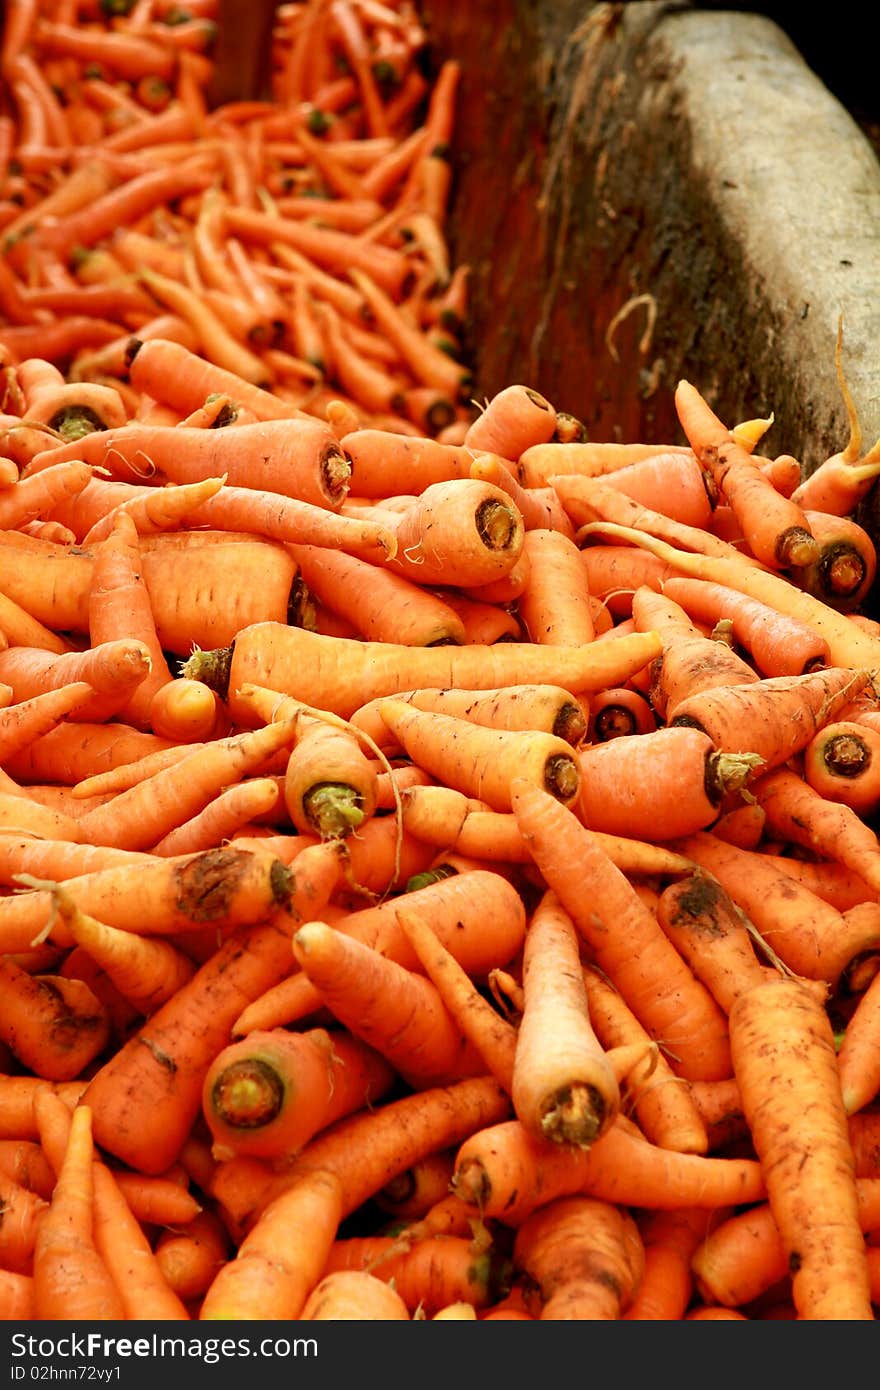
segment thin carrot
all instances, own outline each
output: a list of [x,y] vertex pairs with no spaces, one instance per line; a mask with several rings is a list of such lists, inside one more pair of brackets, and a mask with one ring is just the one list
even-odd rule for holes
[[330,638],[273,623],[260,623],[240,629],[231,648],[193,653],[182,674],[207,681],[236,717],[236,690],[248,682],[289,693],[318,708],[330,710],[345,718],[374,697],[425,686],[491,689],[511,683],[551,683],[576,692],[620,682],[659,653],[659,640],[655,633],[643,633],[579,649],[517,644],[428,648]]
[[[396,698],[420,709],[454,715],[488,727],[511,730],[539,730],[563,739],[574,748],[582,742],[586,732],[586,723],[581,706],[564,687],[547,684],[534,685],[513,685],[486,690],[477,690],[458,687],[428,688],[400,692]],[[354,711],[351,723],[381,745],[389,739],[388,729],[381,717],[382,696]]]
[[187,757],[113,797],[110,802],[85,812],[82,823],[83,837],[97,843],[132,849],[143,849],[156,844],[161,837],[203,809],[220,790],[258,768],[277,751],[290,744],[295,735],[295,721],[283,721],[192,747]]
[[719,1158],[658,1148],[619,1117],[604,1135],[587,1149],[569,1149],[530,1137],[516,1119],[488,1125],[461,1144],[457,1154],[452,1190],[485,1218],[498,1217],[507,1225],[518,1226],[531,1211],[557,1197],[579,1193],[623,1206],[673,1210],[685,1205],[708,1209],[757,1201],[766,1195],[761,1165],[753,1158]]
[[246,1038],[224,1047],[213,1060],[204,1078],[202,1110],[212,1137],[212,1155],[222,1162],[238,1153],[287,1162],[321,1129],[364,1106],[379,1102],[390,1090],[396,1075],[390,1063],[366,1044],[343,1029],[314,1028],[298,1034],[281,1029],[252,1031]]
[[635,1045],[641,1048],[641,1058],[620,1082],[622,1097],[621,1110],[635,1115],[638,1124],[648,1139],[659,1146],[687,1153],[707,1153],[709,1145],[706,1126],[690,1092],[690,1086],[674,1073],[664,1054],[639,1022],[619,993],[597,968],[583,964],[581,970],[593,1027],[600,1042],[613,1064],[614,1053]]
[[[729,1074],[729,1050],[724,1015],[663,934],[652,913],[574,813],[543,790],[519,778],[511,784],[513,809],[541,875],[571,916],[579,932],[594,954],[595,961],[609,976],[646,1029],[669,1050],[675,1071],[688,1078],[719,1077]],[[579,866],[573,878],[571,865]]]
[[[737,1000],[730,1012],[731,1049],[745,1114],[767,1187],[767,1195],[792,1269],[792,1294],[799,1318],[873,1319],[864,1241],[859,1220],[853,1159],[838,1078],[832,1032],[824,1005],[797,981],[777,979],[755,987]],[[768,1089],[767,1072],[774,1082]]]
[[878,1043],[877,1009],[880,996],[880,975],[875,975],[855,1006],[847,1021],[837,1053],[837,1062],[844,1107],[849,1116],[871,1103],[880,1088],[880,1047]]
[[275,777],[252,777],[224,789],[200,812],[167,833],[152,848],[151,853],[161,856],[174,856],[218,846],[226,842],[243,827],[268,815],[279,808],[283,799],[282,787]]
[[39,1319],[69,1319],[73,1316],[99,1320],[123,1319],[126,1314],[122,1297],[103,1259],[97,1250],[92,1232],[94,1205],[92,1111],[82,1102],[73,1110],[69,1139],[51,1202],[40,1224],[34,1249],[34,1300],[36,1315]]
[[688,381],[680,381],[675,392],[675,406],[680,422],[697,457],[713,478],[720,494],[731,505],[742,524],[750,548],[760,561],[774,569],[800,568],[815,561],[818,555],[818,547],[802,509],[798,504],[778,493],[749,454],[735,439],[714,414],[698,391]]
[[509,1094],[512,1089],[517,1038],[516,1031],[480,993],[467,973],[418,911],[409,910],[404,906],[397,911],[397,920],[424,970],[439,992],[445,1005],[464,1035],[482,1056],[488,1070]]
[[150,670],[151,658],[147,645],[138,639],[125,637],[99,643],[84,650],[57,654],[38,647],[17,646],[8,648],[0,654],[3,673],[0,679],[12,687],[17,702],[29,700],[45,692],[84,681],[92,687],[93,693],[89,700],[80,702],[69,711],[69,718],[105,720],[123,707]]

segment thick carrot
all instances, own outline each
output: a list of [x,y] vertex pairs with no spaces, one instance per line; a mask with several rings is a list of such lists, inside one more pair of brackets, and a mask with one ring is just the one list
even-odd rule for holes
[[410,1320],[410,1310],[396,1287],[398,1276],[394,1276],[395,1282],[390,1284],[367,1269],[335,1269],[322,1277],[309,1294],[300,1314],[302,1321],[343,1320],[375,1321]]
[[873,1319],[864,1239],[860,1225],[853,1158],[837,1072],[833,1037],[825,1006],[797,981],[774,979],[747,992],[734,1004],[730,1014],[731,1049],[746,1118],[766,1183],[768,1199],[788,1257],[795,1306],[800,1319]]
[[565,1145],[588,1147],[607,1130],[621,1107],[618,1081],[592,1026],[587,995],[579,963],[579,940],[574,922],[551,890],[544,894],[530,917],[523,950],[523,1011],[518,1027],[511,1093],[517,1117],[529,1133]]
[[729,622],[733,635],[741,647],[747,650],[758,671],[764,676],[795,675],[828,663],[829,653],[828,643],[816,629],[724,585],[717,585],[708,581],[679,577],[664,581],[663,593],[684,608],[693,620],[712,623]]
[[551,1200],[527,1217],[517,1230],[513,1250],[514,1266],[524,1271],[537,1286],[541,1320],[618,1320],[626,1313],[642,1280],[645,1267],[645,1249],[634,1215],[617,1205],[586,1196],[572,1195]]
[[8,954],[0,957],[0,985],[3,995],[3,1016],[0,1025],[0,1038],[27,1069],[46,1080],[72,1081],[101,1054],[111,1035],[108,1014],[89,988],[81,982],[61,979],[49,974],[31,975]]
[[746,752],[729,753],[720,751],[711,737],[700,729],[675,724],[641,733],[630,734],[582,747],[577,755],[581,773],[578,812],[589,829],[647,840],[672,838],[706,828],[715,823],[726,796],[742,789],[764,766],[759,755]]
[[316,1028],[297,1033],[280,1029],[250,1032],[247,1038],[225,1046],[212,1061],[204,1080],[202,1110],[212,1137],[212,1153],[220,1162],[240,1153],[286,1162],[320,1130],[347,1114],[383,1099],[396,1077],[392,1067],[381,1055],[345,1030]]
[[758,959],[746,919],[722,886],[710,873],[698,868],[694,873],[666,886],[661,893],[657,906],[657,918],[666,933],[722,1008],[728,1015],[735,1000],[752,986],[764,982],[768,970]]
[[[215,1055],[228,1040],[230,1027],[245,1003],[259,995],[290,967],[290,933],[296,922],[321,910],[336,885],[339,865],[333,847],[321,845],[304,851],[290,875],[286,904],[249,928],[234,931],[204,964],[90,1080],[86,1093],[96,1116],[100,1145],[140,1172],[159,1174],[175,1159],[199,1111],[204,1076]],[[145,1104],[158,1123],[145,1128],[142,1122]]]
[[233,718],[240,714],[235,692],[247,682],[295,694],[304,702],[347,718],[370,699],[424,686],[491,689],[510,684],[548,682],[576,692],[621,682],[659,653],[659,640],[655,633],[641,633],[579,649],[527,644],[425,648],[326,637],[274,623],[258,623],[240,630],[230,648],[194,653],[185,665],[184,674],[205,681],[226,701]]
[[667,720],[680,701],[700,692],[722,686],[755,683],[761,678],[752,666],[726,643],[703,634],[680,605],[668,597],[665,584],[660,594],[645,584],[636,588],[632,598],[632,617],[637,630],[657,630],[664,645],[662,654],[650,667],[649,693],[652,704],[660,717]]
[[524,589],[517,601],[517,612],[531,641],[575,646],[591,642],[596,634],[589,597],[587,581],[578,549],[573,540],[558,531],[543,528],[526,530],[523,545],[528,558],[528,578]]
[[880,730],[852,720],[838,718],[824,725],[813,737],[803,751],[803,775],[808,784],[822,797],[848,806],[863,817],[871,817],[880,804]]

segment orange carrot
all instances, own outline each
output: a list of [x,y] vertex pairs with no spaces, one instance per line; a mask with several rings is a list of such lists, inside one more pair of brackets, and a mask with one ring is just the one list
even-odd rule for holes
[[[511,784],[513,809],[541,875],[571,916],[582,938],[593,952],[595,961],[609,976],[646,1029],[669,1050],[675,1071],[689,1079],[728,1076],[730,1063],[725,1016],[662,933],[654,915],[573,812],[542,790],[520,778]],[[570,866],[578,865],[575,884]],[[591,888],[585,891],[587,871]]]
[[[99,1126],[99,1143],[129,1166],[146,1173],[160,1174],[176,1157],[199,1111],[204,1075],[213,1058],[228,1039],[230,1026],[244,1005],[276,981],[290,965],[290,930],[305,912],[321,911],[339,877],[337,858],[331,846],[318,845],[300,855],[295,870],[287,874],[286,899],[269,917],[228,937],[203,966],[91,1078],[86,1092]],[[145,1102],[162,1123],[145,1131],[141,1121]]]
[[[792,1272],[792,1294],[799,1318],[873,1319],[864,1241],[859,1219],[853,1160],[838,1077],[831,1026],[824,1005],[797,981],[775,979],[750,990],[736,1001],[730,1013],[731,1049],[746,1118],[765,1179],[770,1207],[775,1217]],[[767,1072],[774,1080],[768,1090]]]
[[488,1125],[462,1143],[457,1153],[452,1190],[485,1218],[498,1217],[507,1225],[518,1226],[531,1211],[557,1197],[579,1193],[623,1206],[673,1210],[685,1205],[708,1209],[757,1201],[766,1195],[761,1165],[753,1158],[719,1158],[662,1149],[649,1142],[620,1116],[604,1135],[587,1149],[566,1149],[547,1141],[532,1139],[516,1119]]
[[484,1073],[485,1061],[462,1035],[434,983],[320,921],[307,922],[293,934],[293,951],[296,959],[333,1015],[356,1036],[383,1055],[412,1088],[422,1088],[445,1084],[453,1080]]
[[720,752],[712,738],[698,728],[675,724],[643,733],[625,735],[581,748],[577,754],[581,774],[578,813],[590,829],[644,840],[669,839],[711,826],[716,820],[725,797],[743,788],[763,766],[757,754]]
[[713,478],[720,495],[731,505],[742,525],[750,548],[760,561],[773,569],[799,568],[814,562],[818,556],[818,547],[801,506],[778,493],[759,467],[714,414],[698,391],[688,381],[680,381],[675,391],[675,406],[682,426],[697,457]]
[[829,651],[827,642],[818,631],[788,615],[783,614],[726,586],[713,584],[708,581],[679,577],[664,581],[663,593],[684,608],[693,620],[716,624],[723,620],[729,621],[736,641],[746,649],[759,672],[764,676],[795,675],[828,663]]
[[864,817],[870,817],[880,804],[880,731],[855,721],[836,719],[825,725],[813,737],[803,751],[803,777],[812,789],[826,799],[846,805]]
[[17,702],[29,700],[45,692],[84,681],[93,688],[92,698],[79,703],[68,712],[71,719],[100,720],[108,718],[123,707],[151,669],[151,655],[145,643],[136,638],[121,637],[97,644],[83,650],[56,654],[39,647],[16,646],[0,652],[1,679],[12,687]]
[[121,1294],[95,1244],[92,1229],[94,1205],[92,1112],[86,1104],[78,1104],[73,1112],[68,1143],[51,1201],[38,1230],[33,1263],[35,1312],[38,1319],[69,1318],[73,1316],[99,1320],[124,1319],[125,1309]]
[[90,989],[80,981],[68,980],[49,974],[32,975],[18,965],[10,955],[0,956],[0,982],[3,992],[3,1010],[0,1038],[27,1069],[46,1080],[67,1081],[75,1079],[103,1050],[109,1039],[110,1027],[108,1015]]
[[620,1108],[620,1095],[616,1077],[591,1024],[587,995],[579,965],[578,937],[573,921],[554,894],[546,891],[530,918],[523,950],[524,1006],[518,1029],[511,1093],[517,1117],[529,1133],[563,1144],[586,1148],[606,1131]]
[[693,874],[667,886],[661,893],[657,908],[657,918],[664,930],[725,1012],[729,1014],[735,1000],[751,987],[764,981],[768,972],[757,957],[747,923],[721,884],[707,871],[697,869]]
[[233,718],[237,713],[236,690],[248,682],[295,695],[304,702],[347,718],[370,699],[424,686],[492,689],[511,683],[551,683],[576,692],[619,682],[659,653],[659,640],[654,633],[641,633],[581,649],[517,644],[429,648],[324,637],[277,623],[258,623],[239,630],[232,648],[193,653],[182,674],[206,681],[227,704]]
[[642,1279],[645,1267],[645,1250],[639,1230],[632,1214],[613,1204],[585,1196],[575,1195],[553,1199],[526,1218],[517,1230],[513,1251],[513,1265],[525,1271],[537,1286],[541,1319],[612,1320],[621,1318],[628,1309]]

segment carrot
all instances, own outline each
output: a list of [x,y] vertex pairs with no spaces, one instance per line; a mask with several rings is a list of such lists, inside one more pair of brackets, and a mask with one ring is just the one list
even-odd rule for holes
[[18,700],[14,699],[0,711],[0,760],[5,768],[10,760],[37,741],[62,726],[62,721],[74,713],[94,695],[93,687],[85,681],[72,681],[29,697]]
[[718,749],[727,752],[749,752],[761,756],[766,772],[779,767],[795,754],[803,750],[818,730],[836,717],[838,711],[865,687],[870,677],[870,672],[846,667],[827,667],[799,676],[765,677],[754,683],[708,689],[686,697],[667,709],[667,720],[671,725],[684,724],[707,732]]
[[578,937],[573,921],[553,893],[545,892],[529,921],[523,952],[524,1007],[518,1029],[511,1092],[517,1118],[529,1133],[562,1144],[585,1148],[599,1138],[613,1121],[621,1104],[617,1080],[593,1029],[579,961]]
[[420,710],[406,702],[389,697],[378,706],[381,717],[405,750],[423,769],[469,795],[486,801],[496,810],[510,810],[510,780],[517,775],[528,777],[566,805],[573,805],[578,796],[579,782],[576,759],[565,740],[537,730],[514,731],[489,728],[455,716]]
[[68,1318],[79,1316],[100,1320],[123,1319],[126,1313],[121,1294],[96,1246],[92,1232],[94,1205],[92,1111],[82,1102],[73,1111],[68,1143],[51,1201],[37,1232],[33,1265],[35,1313],[38,1319]]
[[[201,1320],[234,1319],[241,1320],[271,1317],[299,1318],[308,1296],[319,1280],[342,1215],[340,1182],[334,1174],[316,1168],[301,1175],[269,1205],[240,1243],[234,1258],[221,1266],[204,1295],[200,1312]],[[308,1231],[308,1240],[300,1239],[303,1231]]]
[[90,989],[81,982],[65,980],[50,974],[31,975],[7,955],[0,957],[0,981],[3,991],[3,1016],[0,1025],[0,1038],[27,1069],[50,1081],[70,1081],[100,1055],[109,1039],[110,1028],[108,1015]]
[[760,673],[765,676],[798,675],[828,663],[829,655],[828,643],[816,629],[724,585],[713,584],[709,581],[682,577],[665,580],[662,592],[685,609],[693,621],[715,624],[729,620],[734,638],[747,652]]
[[622,1315],[625,1320],[681,1320],[691,1302],[695,1285],[691,1261],[713,1218],[699,1209],[684,1207],[676,1211],[652,1211],[644,1214],[639,1224],[645,1254],[644,1273],[628,1307]]
[[236,373],[204,359],[185,344],[173,341],[166,336],[138,337],[132,340],[129,368],[131,384],[139,393],[151,396],[175,408],[184,416],[197,409],[212,392],[224,393],[255,414],[258,420],[299,418],[302,413],[268,391],[247,381]]
[[339,1320],[377,1321],[410,1320],[410,1311],[394,1284],[388,1283],[366,1269],[335,1269],[321,1278],[311,1291],[299,1315],[302,1321]]
[[340,442],[351,460],[351,494],[361,497],[382,499],[395,494],[417,494],[435,483],[470,476],[473,455],[462,446],[443,444],[429,437],[396,435],[382,429],[367,427],[356,427],[342,434]]
[[[149,924],[150,935],[172,935],[210,925],[259,922],[290,898],[292,875],[273,853],[261,846],[246,849],[230,846],[174,858],[128,854],[109,863],[104,856],[99,861],[102,867],[84,868],[82,858],[75,865],[79,871],[65,878],[64,889],[82,910],[121,930],[140,932]],[[7,953],[29,949],[36,936],[51,935],[56,945],[73,945],[73,936],[53,911],[54,880],[36,880],[40,887],[19,878],[31,891],[0,898],[0,938]],[[31,867],[62,868],[69,859],[64,841],[49,845],[49,855],[31,855]],[[125,890],[135,869],[139,892],[133,896]],[[20,848],[17,853],[19,863],[26,862]]]
[[657,719],[650,703],[639,691],[629,686],[619,686],[595,693],[584,701],[588,718],[586,741],[594,743],[603,743],[620,736],[653,732],[658,726]]
[[468,369],[434,345],[424,333],[413,326],[375,272],[375,267],[360,266],[352,259],[348,268],[349,277],[363,298],[370,316],[384,336],[394,345],[403,361],[418,382],[442,390],[455,404],[464,399],[472,378]]
[[585,575],[577,546],[563,533],[548,529],[531,529],[526,531],[523,544],[529,563],[529,575],[524,589],[517,601],[517,612],[531,641],[577,646],[591,642],[596,636]]
[[40,358],[30,358],[20,362],[17,371],[18,380],[25,397],[25,415],[29,421],[45,424],[58,433],[65,442],[71,442],[95,430],[111,428],[124,424],[127,417],[122,399],[115,388],[92,382],[68,382],[56,366]]
[[614,1320],[622,1317],[630,1305],[643,1276],[645,1265],[645,1249],[633,1215],[610,1203],[585,1196],[573,1195],[552,1200],[527,1217],[517,1230],[513,1250],[513,1263],[536,1283],[541,1319],[582,1320]]
[[[282,494],[325,507],[338,508],[348,489],[349,466],[326,423],[316,419],[291,421],[268,420],[217,431],[188,427],[170,429],[133,421],[118,429],[96,432],[77,443],[76,454],[92,465],[109,469],[115,477],[126,470],[136,475],[155,470],[173,483],[189,483],[225,475],[231,486],[249,486]],[[37,456],[28,467],[34,469],[63,460],[72,446],[62,446]]]
[[387,568],[371,564],[367,559],[325,547],[294,544],[289,549],[297,563],[300,577],[314,596],[339,616],[349,616],[354,619],[358,637],[371,641],[391,641],[405,645],[434,645],[447,642],[459,644],[466,640],[465,625],[454,609],[439,596]]
[[674,1073],[665,1056],[636,1018],[618,992],[596,968],[584,964],[581,971],[592,1023],[597,1037],[613,1065],[615,1051],[619,1056],[625,1048],[635,1045],[641,1047],[641,1059],[620,1082],[622,1097],[621,1109],[634,1112],[638,1123],[648,1139],[659,1146],[683,1152],[707,1153],[708,1137],[705,1124],[691,1096],[689,1085]]
[[395,1288],[411,1313],[431,1317],[453,1302],[466,1302],[473,1310],[485,1308],[508,1289],[510,1265],[491,1245],[484,1249],[468,1235],[442,1234],[422,1235],[410,1244],[391,1235],[337,1238],[331,1247],[326,1266],[328,1273],[367,1269],[376,1277]]
[[256,1159],[236,1158],[218,1166],[211,1193],[232,1219],[252,1229],[270,1203],[300,1182],[309,1173],[324,1171],[334,1176],[342,1188],[342,1215],[350,1215],[378,1190],[425,1155],[451,1148],[469,1136],[510,1116],[510,1099],[494,1079],[478,1075],[446,1086],[417,1091],[348,1117],[315,1136],[286,1170],[274,1173]]
[[46,782],[52,779],[59,783],[72,785],[102,768],[110,768],[144,754],[147,749],[168,748],[169,741],[135,729],[131,726],[115,720],[110,723],[97,723],[90,721],[62,722],[20,749],[4,758],[3,767],[22,784]]
[[[688,1079],[719,1077],[730,1074],[726,1022],[721,1011],[665,937],[653,915],[574,813],[540,788],[518,778],[511,785],[513,809],[541,875],[569,913],[600,968],[605,971],[646,1029],[671,1052],[675,1071]],[[574,882],[571,866],[579,866]]]
[[[878,924],[850,918],[794,878],[787,868],[784,857],[743,850],[704,831],[671,843],[680,852],[714,876],[756,929],[761,950],[768,946],[791,970],[810,979],[824,980],[834,987],[853,959],[876,945]],[[758,793],[758,800],[763,806],[764,798]],[[754,785],[760,789],[763,778]],[[797,783],[802,780],[792,773]],[[778,772],[766,776],[776,778]]]
[[149,703],[149,724],[152,731],[158,738],[184,744],[207,740],[218,727],[218,706],[214,693],[202,683],[179,677],[171,677],[156,689]]
[[826,725],[814,735],[803,751],[803,777],[812,789],[826,799],[846,805],[861,815],[870,817],[880,803],[880,784],[876,780],[880,772],[880,731],[854,721],[837,719]]
[[38,1140],[38,1132],[34,1119],[33,1103],[35,1094],[42,1090],[49,1090],[59,1094],[72,1109],[82,1094],[87,1083],[83,1080],[55,1083],[31,1076],[4,1074],[0,1075],[0,1138],[8,1138]]
[[714,825],[725,797],[743,788],[763,766],[759,755],[744,752],[730,753],[720,751],[711,737],[698,728],[675,724],[643,733],[626,735],[583,747],[576,754],[581,773],[577,812],[589,829],[647,840],[673,838]]
[[[542,685],[513,685],[486,690],[456,688],[427,688],[401,692],[396,698],[419,709],[450,714],[490,728],[525,731],[534,730],[551,734],[575,747],[582,741],[586,732],[586,722],[580,705],[562,686]],[[389,731],[381,718],[382,696],[354,711],[351,722],[380,745],[389,741]]]
[[536,1208],[556,1198],[578,1193],[622,1206],[674,1210],[684,1205],[708,1209],[760,1200],[765,1194],[762,1166],[752,1158],[719,1158],[662,1149],[650,1143],[619,1116],[606,1133],[587,1149],[570,1149],[530,1137],[516,1119],[487,1125],[459,1145],[452,1190],[485,1218],[497,1217],[515,1228]]
[[654,633],[639,634],[611,643],[595,643],[581,650],[516,644],[430,648],[325,637],[274,623],[259,623],[240,629],[231,648],[193,653],[182,674],[206,681],[226,703],[233,718],[237,715],[236,690],[247,682],[289,693],[295,692],[303,702],[347,718],[370,699],[424,686],[493,689],[508,684],[552,682],[575,692],[620,682],[658,653],[659,641]]
[[470,465],[470,476],[494,483],[508,493],[522,515],[527,530],[538,529],[555,531],[574,540],[575,528],[563,506],[556,490],[552,487],[534,488],[523,487],[512,470],[514,465],[497,454],[483,451],[475,456]]
[[219,1269],[231,1256],[231,1238],[219,1217],[213,1210],[202,1210],[182,1230],[166,1229],[159,1234],[155,1247],[155,1257],[166,1283],[185,1303],[200,1299],[209,1286]]
[[462,1038],[434,983],[322,922],[316,921],[302,925],[293,936],[294,956],[334,1016],[357,1037],[383,1055],[410,1086],[422,1088],[444,1084],[464,1076],[482,1074],[486,1064],[466,1038]]
[[464,1036],[481,1055],[488,1070],[509,1094],[512,1089],[514,1064],[517,1040],[516,1031],[492,1006],[477,989],[467,973],[419,913],[403,907],[397,911],[397,920],[424,970],[439,992],[447,1009],[456,1021]]
[[429,485],[405,508],[395,526],[396,550],[388,562],[397,572],[421,584],[450,584],[467,589],[489,585],[509,575],[524,549],[525,529],[521,515],[503,490],[477,479],[458,478]]
[[666,886],[661,893],[657,908],[657,918],[666,933],[728,1016],[735,1000],[753,986],[764,981],[768,972],[757,957],[746,919],[722,886],[711,874],[698,868],[692,874]]
[[160,838],[206,807],[215,795],[232,782],[240,781],[245,774],[259,768],[275,753],[290,744],[295,734],[295,721],[284,721],[192,747],[187,757],[113,797],[110,801],[86,812],[81,823],[83,837],[93,842],[131,849],[144,849],[156,844]]
[[289,1160],[313,1135],[338,1119],[381,1099],[390,1090],[395,1074],[390,1064],[371,1048],[344,1030],[315,1028],[292,1034],[281,1029],[251,1032],[247,1038],[224,1047],[213,1060],[204,1079],[202,1109],[212,1137],[212,1154],[221,1161],[239,1153],[276,1160]]
[[837,1052],[837,1063],[844,1109],[850,1116],[872,1102],[880,1088],[880,1050],[877,1031],[877,1009],[880,996],[880,975],[875,975],[865,991],[860,996],[847,1021]]
[[875,893],[880,887],[880,878],[877,836],[851,807],[824,798],[795,772],[784,766],[767,771],[751,788],[767,817],[767,830],[771,835],[809,848],[821,857],[836,860],[859,875]]
[[495,453],[514,462],[531,446],[547,443],[553,437],[556,421],[556,411],[552,404],[536,390],[521,384],[509,385],[497,392],[486,402],[480,413],[468,428],[465,441],[467,447],[483,452]]
[[53,892],[55,906],[75,942],[86,950],[96,965],[103,969],[120,992],[134,1007],[139,1014],[148,1016],[175,994],[195,973],[195,963],[169,940],[125,931],[102,922],[83,911],[71,899],[60,884]]
[[[776,1284],[786,1280],[790,1272],[783,1243],[770,1204],[764,1201],[746,1211],[730,1214],[712,1230],[706,1233],[693,1254],[692,1264],[695,1283],[703,1298],[726,1307],[743,1307],[752,1304]],[[875,1222],[880,1191],[875,1180],[856,1179],[856,1188],[860,1223],[867,1232]]]
[[840,611],[854,612],[867,596],[875,580],[877,569],[877,555],[875,546],[868,532],[853,517],[839,517],[808,509],[805,514],[819,546],[819,553],[815,561],[798,572],[797,582],[809,592]]
[[838,320],[835,354],[835,364],[838,382],[849,421],[850,437],[843,449],[826,458],[798,485],[792,496],[799,505],[842,517],[855,512],[859,503],[866,495],[878,473],[878,444],[874,445],[867,453],[862,453],[862,435],[855,406],[846,382],[842,366],[843,324],[841,315]]
[[297,724],[297,735],[288,759],[284,782],[284,800],[294,826],[303,833],[316,833],[322,838],[344,837],[356,831],[376,810],[379,762],[365,753],[354,732],[318,716],[304,716]]
[[[306,907],[319,912],[336,884],[339,869],[333,848],[321,845],[303,853],[295,870],[288,875],[286,901],[271,915],[249,927],[233,932],[204,964],[91,1079],[86,1093],[98,1119],[101,1146],[144,1173],[161,1173],[176,1156],[198,1112],[204,1076],[214,1056],[228,1040],[230,1026],[248,1000],[256,997],[283,973],[289,962],[290,930]],[[140,1122],[146,1093],[151,1112],[163,1116],[158,1127],[145,1132]]]
[[152,848],[152,853],[164,857],[173,856],[216,847],[226,842],[243,828],[278,811],[283,801],[283,793],[277,777],[251,777],[224,789],[199,812],[163,836]]
[[108,718],[123,707],[141,681],[150,673],[151,659],[147,645],[138,639],[125,637],[99,643],[84,650],[56,654],[39,647],[15,646],[0,653],[1,679],[12,687],[16,702],[29,700],[43,693],[76,683],[85,682],[93,688],[92,698],[77,703],[67,714],[70,719],[99,720]]
[[140,568],[140,545],[134,521],[123,512],[116,517],[111,533],[100,544],[96,554],[89,595],[89,635],[92,648],[106,642],[136,637],[150,653],[149,672],[138,684],[128,701],[117,712],[125,722],[144,729],[149,727],[151,705],[156,692],[171,680],[172,676],[157,634],[150,596]]
[[[731,1049],[745,1114],[767,1187],[767,1194],[792,1271],[792,1294],[799,1318],[873,1319],[864,1242],[859,1220],[853,1160],[838,1077],[831,1027],[823,1003],[796,981],[778,979],[755,987],[737,1000],[730,1012]],[[775,1084],[768,1090],[766,1079],[768,1070]]]
[[680,381],[673,397],[679,420],[698,459],[711,475],[721,496],[730,504],[741,523],[750,548],[757,558],[772,569],[800,568],[815,561],[818,555],[818,547],[802,509],[798,504],[778,493],[749,454],[735,439],[714,414],[698,391],[688,381]]

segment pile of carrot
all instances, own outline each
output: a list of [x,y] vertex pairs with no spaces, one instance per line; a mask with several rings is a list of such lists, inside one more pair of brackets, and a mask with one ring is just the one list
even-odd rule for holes
[[[764,452],[773,419],[723,421],[689,381],[675,391],[679,441],[596,443],[536,388],[516,382],[472,405],[459,356],[432,341],[465,283],[440,257],[456,67],[441,65],[433,88],[421,77],[424,36],[405,2],[310,0],[278,11],[274,103],[213,113],[198,103],[206,81],[203,10],[173,24],[158,0],[116,15],[19,3],[4,31],[3,74],[14,99],[3,128],[16,157],[6,167],[0,565],[0,1314],[5,1320],[873,1319],[880,1300],[880,626],[861,611],[877,568],[872,541],[851,515],[878,472],[877,447],[865,450],[836,345],[851,438],[808,476],[789,453]],[[102,318],[72,309],[91,258],[113,290],[106,341],[68,326]],[[232,311],[267,305],[271,289],[282,326],[278,341],[235,332]],[[321,232],[299,247],[275,233],[315,225],[279,185],[288,177],[320,202]],[[40,72],[66,120],[41,127],[27,97]],[[365,183],[380,210],[337,243],[331,224],[361,201]],[[293,328],[304,302],[322,331],[319,366]],[[112,64],[120,51],[163,64],[137,75]],[[169,109],[190,131],[149,139]],[[382,401],[363,386],[379,372],[395,386]],[[93,58],[82,59],[67,32],[87,31]],[[420,414],[431,391],[451,410]]]

